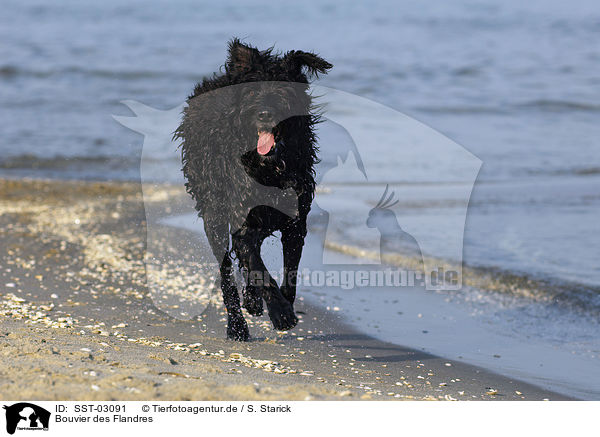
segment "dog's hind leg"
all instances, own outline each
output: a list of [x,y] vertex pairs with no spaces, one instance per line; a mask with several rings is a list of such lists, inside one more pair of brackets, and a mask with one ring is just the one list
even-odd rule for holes
[[260,230],[244,226],[232,236],[233,246],[237,256],[242,266],[245,270],[250,280],[258,278],[260,283],[252,283],[254,292],[260,292],[267,305],[268,313],[275,329],[280,330],[288,330],[292,328],[297,324],[298,320],[289,301],[283,296],[276,282],[269,273],[260,256],[260,250],[261,244],[266,236],[262,235]]
[[214,254],[220,264],[221,287],[225,306],[228,314],[227,335],[229,339],[240,341],[248,341],[249,337],[249,329],[241,311],[240,302],[238,291],[233,280],[232,269],[232,263],[229,251],[229,235],[228,226],[213,222],[210,218],[204,217],[204,225],[206,234]]
[[241,311],[239,295],[237,288],[233,282],[232,271],[232,262],[229,253],[226,254],[220,267],[221,281],[221,286],[224,303],[228,313],[227,334],[228,338],[239,341],[248,341],[250,336],[248,327]]
[[294,220],[290,226],[285,227],[282,231],[282,239],[284,268],[281,289],[282,295],[293,305],[295,299],[297,282],[298,268],[304,244],[304,240],[306,235],[306,219]]

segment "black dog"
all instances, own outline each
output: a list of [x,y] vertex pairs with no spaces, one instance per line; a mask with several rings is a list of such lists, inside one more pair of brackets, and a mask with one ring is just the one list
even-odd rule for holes
[[[232,255],[236,256],[245,273],[244,306],[251,315],[262,315],[264,298],[274,329],[287,331],[298,323],[293,308],[296,291],[297,271],[306,234],[306,220],[315,191],[314,166],[318,161],[314,126],[321,119],[308,92],[308,78],[327,71],[333,66],[313,53],[291,51],[283,55],[272,53],[272,49],[260,51],[233,38],[229,45],[229,52],[223,73],[204,78],[188,99],[182,122],[174,136],[182,140],[183,169],[187,191],[194,199],[213,253],[220,265],[221,287],[228,316],[227,336],[231,339],[245,341],[249,339],[249,331],[241,311],[239,295],[232,277]],[[275,231],[281,231],[284,260],[284,274],[280,288],[269,274],[260,256],[261,242]],[[292,196],[295,209],[293,213],[282,212]]]

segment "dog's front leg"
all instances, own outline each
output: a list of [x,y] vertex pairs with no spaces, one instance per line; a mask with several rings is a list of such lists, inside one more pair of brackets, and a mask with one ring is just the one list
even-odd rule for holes
[[238,259],[248,276],[250,285],[261,294],[266,303],[269,317],[272,322],[275,329],[284,331],[292,328],[297,324],[298,320],[289,301],[283,296],[276,282],[269,273],[260,256],[260,247],[263,240],[259,230],[250,228],[241,228],[233,237],[233,245]]
[[290,226],[282,230],[282,240],[284,264],[284,269],[281,290],[283,296],[293,305],[295,300],[296,292],[298,269],[306,234],[306,220],[297,220]]

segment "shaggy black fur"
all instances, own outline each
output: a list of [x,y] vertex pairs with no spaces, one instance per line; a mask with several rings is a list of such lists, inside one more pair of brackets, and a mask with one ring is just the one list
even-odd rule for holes
[[[244,306],[251,315],[262,315],[264,299],[275,330],[292,329],[298,323],[293,308],[296,291],[297,270],[306,233],[306,220],[315,191],[314,166],[317,161],[317,148],[314,127],[320,118],[308,92],[308,78],[327,71],[333,66],[313,53],[291,51],[283,55],[273,53],[271,49],[262,51],[233,39],[229,44],[229,53],[223,72],[204,79],[189,98],[182,122],[174,136],[182,140],[183,171],[187,181],[186,190],[194,199],[213,253],[220,265],[221,287],[228,314],[227,334],[230,339],[245,341],[249,339],[249,331],[241,311],[239,295],[232,276],[232,255],[236,256],[245,273]],[[261,242],[275,231],[281,231],[284,262],[284,274],[280,288],[268,272],[260,256]],[[257,147],[260,133],[271,140],[269,153]],[[291,199],[295,212],[288,214],[283,212]]]

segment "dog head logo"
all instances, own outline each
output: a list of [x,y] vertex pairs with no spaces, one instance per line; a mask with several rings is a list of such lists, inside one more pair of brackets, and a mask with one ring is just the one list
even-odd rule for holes
[[9,434],[14,434],[16,430],[48,430],[51,413],[45,409],[34,404],[22,402],[23,403],[17,403],[10,406],[4,406],[6,418],[6,429]]

